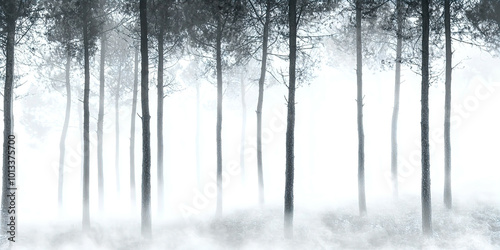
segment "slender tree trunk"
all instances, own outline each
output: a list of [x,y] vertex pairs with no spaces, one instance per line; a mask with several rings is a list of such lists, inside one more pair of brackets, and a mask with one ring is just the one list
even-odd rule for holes
[[245,148],[245,144],[246,138],[245,140],[246,124],[246,110],[245,91],[246,93],[244,77],[243,72],[240,77],[241,77],[240,82],[240,87],[242,106],[242,123],[241,132],[240,153],[240,165],[242,173],[242,182],[245,183],[245,158],[244,154]]
[[450,123],[451,101],[451,86],[452,68],[451,33],[450,10],[450,0],[445,0],[445,37],[446,47],[445,90],[445,116],[444,129],[445,163],[445,176],[444,197],[444,201],[445,205],[448,209],[452,208],[451,176],[451,153],[450,130]]
[[134,66],[134,75],[133,98],[132,107],[131,120],[130,143],[130,191],[132,207],[135,207],[136,203],[135,177],[135,121],[136,113],[137,99],[138,77],[138,50],[136,47],[135,51]]
[[432,221],[431,200],[430,177],[430,166],[429,143],[429,109],[428,104],[429,82],[429,4],[429,0],[422,0],[422,20],[423,26],[422,33],[422,68],[421,113],[421,130],[422,170],[422,187],[421,191],[422,207],[422,221],[423,233],[426,235],[432,235]]
[[216,46],[216,63],[217,85],[217,120],[216,131],[217,153],[217,199],[216,216],[222,216],[222,200],[223,196],[222,189],[222,140],[221,134],[222,128],[222,90],[223,86],[222,77],[222,45],[221,47],[222,39],[222,26],[221,13],[217,13],[217,23]]
[[259,83],[259,91],[257,107],[257,112],[256,110],[257,118],[257,159],[259,191],[259,202],[262,206],[265,200],[264,197],[263,165],[262,156],[262,114],[264,91],[264,87],[266,72],[267,65],[268,47],[269,29],[271,6],[271,0],[266,0],[266,15],[264,25],[264,30],[263,34],[261,70],[260,74]]
[[[98,188],[99,210],[102,211],[104,207],[104,188],[103,165],[103,132],[104,110],[105,82],[105,65],[106,49],[106,45],[107,39],[104,33],[101,36],[101,42],[100,67],[100,71],[99,98],[99,108],[97,129],[98,149],[97,155],[98,161]],[[103,3],[104,1],[100,2]]]
[[14,77],[14,68],[15,34],[17,17],[14,13],[15,5],[11,0],[9,3],[6,3],[6,9],[11,11],[7,16],[5,25],[7,34],[5,52],[6,50],[5,58],[6,62],[5,71],[5,82],[3,95],[4,97],[4,132],[3,155],[2,188],[1,221],[2,234],[6,235],[8,220],[9,222],[9,216],[8,212],[10,199],[7,195],[9,194],[11,188],[16,188],[16,186],[7,181],[10,172],[16,174],[15,168],[11,169],[9,162],[9,143],[8,145],[9,136],[13,135],[13,91],[14,85],[13,81]]
[[[79,108],[77,109],[78,113],[78,122],[79,132],[81,135],[84,134],[83,123],[83,113],[81,108]],[[80,172],[81,176],[80,180],[80,184],[83,188],[84,179],[83,181],[84,171],[84,163],[82,160],[81,166],[81,170]],[[84,148],[84,140],[80,140],[80,148],[83,152]]]
[[199,189],[201,190],[201,166],[200,161],[201,163],[200,154],[200,103],[200,84],[198,81],[196,84],[196,135],[195,139],[196,155],[196,164],[197,184]]
[[119,156],[120,158],[119,151],[119,136],[120,132],[119,125],[119,100],[120,96],[121,78],[121,63],[119,64],[118,75],[118,79],[116,87],[115,106],[115,162],[116,178],[117,192],[119,195],[120,191],[120,180],[119,161]]
[[359,211],[361,216],[366,215],[367,211],[366,207],[365,188],[364,159],[364,140],[363,117],[363,112],[362,69],[362,48],[361,25],[361,16],[362,4],[361,0],[356,0],[356,35],[357,69],[357,115],[358,137],[358,193]]
[[164,55],[163,57],[164,49],[164,31],[163,24],[160,24],[160,32],[158,36],[158,79],[157,86],[158,91],[157,102],[157,131],[158,129],[157,138],[157,145],[158,149],[157,160],[157,167],[158,189],[158,211],[161,215],[164,207],[164,189],[163,166],[163,107],[164,92],[163,83],[163,65]]
[[397,132],[399,109],[400,89],[401,79],[400,81],[401,69],[402,40],[402,20],[403,22],[402,13],[402,0],[397,0],[396,3],[397,27],[397,35],[396,56],[395,77],[394,100],[394,104],[392,118],[391,141],[391,168],[393,191],[393,195],[396,200],[398,197],[398,157],[397,136]]
[[[82,223],[84,232],[90,230],[90,222],[89,199],[89,162],[90,158],[89,145],[89,94],[90,90],[89,88],[90,82],[89,59],[89,30],[87,17],[85,17],[83,26],[84,58],[84,79],[85,77],[84,86],[84,133],[83,137],[84,141],[84,150],[83,183],[83,221]],[[83,8],[85,9],[84,13],[89,13],[87,5]]]
[[151,163],[150,140],[150,120],[148,90],[148,45],[147,14],[147,0],[140,0],[140,16],[141,38],[141,95],[142,117],[142,147],[143,151],[142,170],[142,185],[141,232],[143,237],[149,239],[152,237],[151,221],[151,177],[150,173]]
[[290,35],[289,36],[289,58],[290,62],[289,67],[288,101],[287,105],[288,109],[287,118],[286,145],[286,174],[284,210],[284,222],[285,238],[293,238],[293,221],[294,203],[293,199],[294,169],[294,137],[295,115],[295,96],[296,54],[297,44],[296,40],[297,36],[297,21],[296,8],[297,0],[289,0],[289,14],[288,18]]
[[68,47],[67,49],[66,61],[65,70],[65,75],[66,97],[66,105],[65,118],[60,140],[60,148],[59,171],[58,194],[58,204],[60,211],[62,211],[63,201],[63,182],[64,172],[65,150],[65,144],[66,138],[69,122],[71,106],[71,95],[70,76],[71,56]]

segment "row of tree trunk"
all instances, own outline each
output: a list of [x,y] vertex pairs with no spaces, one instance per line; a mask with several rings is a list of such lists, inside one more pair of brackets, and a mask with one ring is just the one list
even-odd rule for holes
[[[139,0],[141,39],[140,47],[141,59],[141,71],[142,147],[143,151],[142,170],[141,228],[143,236],[151,238],[151,177],[150,120],[148,90],[148,53],[147,0]],[[297,44],[297,0],[290,0],[288,4],[289,46],[289,74],[287,108],[286,155],[286,170],[284,208],[285,236],[290,239],[293,235],[294,134]],[[423,230],[425,234],[432,234],[432,220],[430,186],[429,123],[428,95],[429,91],[429,0],[422,0],[422,70],[421,115],[422,177],[422,212]],[[82,223],[84,231],[90,228],[89,202],[89,112],[90,74],[89,70],[90,44],[90,19],[84,14],[82,28],[83,34],[84,61],[83,140],[83,196]],[[358,194],[360,215],[367,213],[365,191],[362,71],[362,39],[361,35],[362,1],[356,0],[357,113],[358,139]],[[5,181],[8,174],[7,137],[13,133],[13,118],[12,109],[15,33],[17,16],[10,14],[6,20],[6,77],[4,89],[4,157],[3,176]],[[452,208],[451,187],[451,163],[450,128],[451,94],[451,45],[450,0],[445,0],[446,77],[445,82],[445,177],[444,202],[447,208]],[[222,56],[223,22],[220,11],[216,17],[217,23],[216,43],[217,113],[216,139],[217,147],[217,203],[216,216],[222,216],[222,94]],[[264,88],[267,60],[271,10],[271,1],[267,0],[265,20],[263,25],[261,74],[259,80],[259,92],[257,108],[257,160],[260,204],[264,204],[264,190],[262,158],[262,113]],[[396,1],[397,24],[397,37],[394,102],[391,139],[391,169],[395,198],[398,194],[397,175],[397,124],[399,108],[399,102],[402,41],[402,0]],[[163,77],[164,29],[162,25],[158,36],[159,48],[158,83],[158,141],[158,211],[164,210],[163,193],[164,186],[163,175],[163,104],[164,92]],[[104,201],[104,185],[102,152],[104,105],[104,68],[106,52],[106,36],[103,32],[101,41],[98,130],[98,179],[99,207],[102,211]],[[66,61],[66,82],[67,102],[64,123],[60,141],[60,151],[58,194],[58,204],[62,207],[62,194],[64,162],[64,146],[69,122],[71,102],[71,90],[69,80],[71,57],[68,50]],[[135,73],[131,124],[130,169],[131,201],[135,204],[134,150],[135,138],[135,119],[138,84],[138,54],[136,50],[134,68]],[[116,140],[116,156],[117,188],[119,192],[118,172],[119,170],[118,107],[120,83],[118,81],[115,106],[117,131]],[[2,222],[5,222],[7,200],[5,193],[2,198]],[[83,5],[84,13],[90,13],[90,6],[84,0]],[[8,190],[7,182],[3,182],[2,191]],[[198,177],[199,184],[199,159],[197,159]],[[197,141],[199,136],[199,125],[197,125]],[[199,86],[197,86],[197,99],[199,99]],[[100,1],[104,9],[105,0]],[[242,95],[242,104],[246,103]]]

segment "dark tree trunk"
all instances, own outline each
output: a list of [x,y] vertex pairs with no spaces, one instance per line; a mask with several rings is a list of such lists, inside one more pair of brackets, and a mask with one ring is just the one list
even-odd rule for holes
[[119,105],[121,78],[121,63],[119,64],[118,75],[118,79],[116,87],[115,106],[115,162],[116,178],[117,192],[119,195],[120,191],[120,181],[119,160],[119,136],[120,132],[119,125]]
[[164,205],[164,190],[163,167],[163,104],[164,95],[163,78],[163,65],[164,55],[163,57],[164,49],[164,29],[163,24],[160,24],[160,30],[158,36],[158,77],[157,88],[158,92],[157,101],[157,131],[158,129],[157,138],[157,145],[158,149],[157,160],[157,167],[158,189],[158,211],[161,215]]
[[266,0],[266,14],[265,18],[264,27],[262,49],[262,54],[261,69],[259,81],[259,91],[257,107],[257,156],[258,172],[259,194],[259,202],[262,206],[265,200],[264,197],[263,165],[262,156],[262,113],[264,93],[264,87],[267,65],[268,47],[269,29],[271,6],[271,0]]
[[422,68],[421,113],[421,127],[422,173],[421,200],[422,200],[422,221],[423,233],[426,235],[432,235],[432,216],[431,205],[430,172],[429,138],[429,110],[428,103],[429,81],[429,4],[429,0],[422,0],[422,20],[423,26],[422,33]]
[[297,36],[297,21],[296,8],[297,0],[289,0],[289,14],[288,18],[290,35],[289,36],[289,58],[290,62],[289,67],[288,101],[287,105],[288,109],[287,118],[286,145],[286,176],[284,204],[284,224],[285,238],[293,238],[293,221],[294,203],[293,199],[294,169],[294,137],[295,115],[295,96],[296,54],[297,44],[296,40]]
[[451,176],[451,153],[450,130],[450,122],[451,100],[451,86],[452,68],[451,33],[450,10],[450,0],[445,0],[445,39],[446,47],[445,90],[445,111],[444,134],[445,158],[445,174],[444,197],[444,201],[445,205],[448,209],[452,208]]
[[396,0],[397,31],[396,59],[395,74],[394,103],[392,118],[391,141],[391,169],[393,190],[393,194],[394,198],[398,198],[398,158],[397,135],[397,131],[399,110],[400,88],[401,80],[400,82],[401,68],[402,40],[402,20],[403,22],[402,13],[402,0]]
[[358,137],[358,193],[359,211],[361,216],[366,215],[367,211],[366,207],[365,188],[364,161],[364,140],[363,117],[363,112],[362,69],[362,51],[361,22],[361,18],[362,4],[361,0],[356,0],[356,35],[357,69],[357,115]]
[[[7,34],[5,52],[6,50],[5,58],[6,62],[5,71],[5,82],[3,95],[4,97],[4,106],[3,110],[4,116],[4,135],[3,150],[2,193],[2,211],[1,222],[2,234],[6,234],[9,218],[8,209],[10,200],[8,196],[11,187],[15,189],[16,185],[12,185],[7,181],[9,174],[9,161],[8,146],[9,136],[13,134],[13,92],[14,66],[15,34],[17,17],[14,13],[14,9],[15,7],[13,1],[8,2],[10,3],[6,3],[7,7],[6,10],[10,10],[11,15],[7,15],[5,26]],[[15,167],[12,172],[15,174]]]
[[[89,194],[89,158],[90,154],[89,149],[89,94],[90,90],[89,88],[90,82],[89,59],[89,30],[87,17],[85,17],[83,27],[84,63],[84,79],[85,77],[84,86],[84,132],[83,137],[84,141],[83,180],[83,219],[82,223],[84,231],[88,231],[90,228]],[[89,10],[88,6],[84,6],[84,13],[88,14]]]
[[65,70],[65,76],[66,98],[66,105],[65,118],[60,140],[60,148],[59,171],[58,194],[58,205],[60,210],[62,210],[63,202],[63,184],[64,172],[65,150],[65,144],[67,132],[69,124],[70,113],[71,107],[71,96],[70,75],[71,57],[70,52],[68,47],[67,49],[66,61]]
[[217,23],[216,46],[216,63],[217,85],[217,119],[216,132],[217,154],[217,199],[216,216],[221,216],[222,214],[222,155],[222,139],[221,135],[222,127],[222,90],[223,86],[222,77],[222,45],[221,47],[222,39],[222,26],[221,13],[217,13]]
[[150,140],[150,118],[148,92],[148,45],[147,14],[147,0],[140,0],[140,16],[141,38],[141,95],[142,117],[142,147],[143,151],[142,170],[142,185],[141,230],[142,236],[149,239],[152,237],[151,220],[151,177],[150,173],[151,163]]
[[98,149],[97,155],[98,161],[98,186],[99,208],[102,212],[104,205],[104,188],[103,165],[103,130],[104,108],[105,82],[105,68],[106,46],[106,35],[103,33],[101,36],[101,42],[100,67],[100,71],[99,98],[99,108],[97,129]]
[[246,125],[246,108],[245,91],[246,93],[244,75],[242,71],[240,82],[241,101],[242,103],[242,123],[241,132],[240,153],[240,164],[241,170],[242,182],[245,183],[245,158],[244,154],[245,148],[245,143],[246,137],[245,139]]
[[135,121],[136,113],[137,99],[138,77],[138,51],[136,47],[135,51],[134,66],[134,76],[133,97],[132,106],[131,119],[130,142],[130,191],[132,207],[135,207],[136,203],[135,177]]

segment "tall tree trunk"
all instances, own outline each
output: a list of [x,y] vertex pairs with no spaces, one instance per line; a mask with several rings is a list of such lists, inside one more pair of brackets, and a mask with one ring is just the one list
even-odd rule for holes
[[244,153],[245,149],[245,145],[246,137],[245,139],[246,125],[246,110],[245,91],[246,93],[244,76],[243,71],[240,76],[241,77],[240,82],[241,101],[242,103],[242,123],[241,132],[240,153],[240,164],[242,176],[242,182],[245,183],[245,158]]
[[[103,165],[103,131],[104,109],[105,81],[105,68],[106,46],[106,35],[103,33],[101,36],[101,45],[100,64],[100,71],[99,98],[99,108],[97,128],[98,150],[97,154],[98,162],[98,188],[99,210],[102,211],[104,206],[104,188]],[[105,1],[101,1],[102,5],[104,5],[103,2]]]
[[393,191],[393,195],[397,200],[398,194],[398,159],[397,136],[397,132],[399,109],[400,89],[401,79],[400,81],[401,69],[402,40],[402,24],[403,20],[402,13],[402,0],[397,0],[396,3],[397,29],[396,37],[397,35],[396,56],[395,77],[394,100],[394,104],[392,118],[391,141],[391,168]]
[[430,165],[429,142],[429,109],[428,104],[429,82],[429,4],[429,0],[421,0],[422,8],[422,20],[423,26],[422,33],[422,69],[421,104],[421,130],[422,170],[422,184],[421,189],[422,211],[422,221],[423,233],[426,235],[432,235],[432,221],[431,200],[430,177]]
[[120,186],[119,155],[119,124],[119,105],[121,78],[121,63],[119,64],[118,75],[118,79],[116,87],[115,106],[115,162],[116,178],[117,192],[119,195],[120,191]]
[[297,33],[297,21],[296,8],[297,0],[289,0],[289,14],[288,18],[290,35],[289,36],[289,73],[288,96],[288,100],[287,105],[288,109],[287,118],[286,145],[286,174],[284,210],[284,225],[285,237],[289,239],[293,237],[293,219],[294,205],[293,198],[294,170],[294,137],[295,115],[295,105],[296,57],[297,41],[296,43]]
[[259,202],[262,206],[265,200],[264,197],[263,165],[262,156],[262,114],[264,91],[264,87],[266,72],[267,65],[268,47],[269,29],[271,6],[271,0],[266,0],[266,15],[265,17],[262,47],[262,54],[261,69],[259,81],[259,91],[257,107],[257,156],[258,172],[259,194]]
[[161,215],[163,210],[164,204],[164,189],[163,166],[163,106],[164,93],[163,80],[163,65],[164,55],[163,57],[164,49],[164,28],[163,23],[160,26],[160,30],[158,36],[158,77],[157,88],[158,92],[157,101],[157,131],[158,129],[157,138],[157,145],[158,149],[157,160],[157,167],[158,189],[158,211]]
[[65,118],[60,140],[60,148],[59,171],[58,194],[58,205],[60,210],[62,210],[63,202],[63,184],[64,172],[65,150],[65,144],[67,132],[69,124],[70,113],[71,107],[71,96],[70,75],[71,57],[70,52],[68,47],[67,49],[65,71],[66,100],[66,105]]
[[361,25],[361,18],[362,4],[361,0],[356,0],[356,32],[357,76],[357,115],[358,137],[358,193],[359,211],[361,216],[366,215],[367,211],[366,207],[365,188],[364,159],[364,140],[363,117],[363,112],[362,69],[362,48]]
[[201,172],[200,145],[200,95],[200,85],[199,80],[196,84],[196,135],[195,139],[196,155],[196,164],[197,184],[199,189],[201,190]]
[[136,203],[135,177],[135,121],[136,113],[137,99],[138,77],[138,50],[139,49],[135,48],[134,67],[134,77],[133,96],[132,107],[131,120],[130,143],[130,191],[132,207],[135,207]]
[[7,180],[10,172],[16,173],[15,169],[9,169],[9,143],[8,145],[9,136],[13,135],[13,91],[14,85],[13,81],[14,77],[14,68],[15,34],[17,17],[14,13],[15,8],[13,1],[8,2],[10,3],[6,3],[6,10],[10,10],[11,13],[7,12],[6,29],[7,34],[5,51],[6,50],[5,58],[6,62],[5,71],[4,100],[4,131],[3,154],[2,189],[1,222],[2,234],[6,234],[9,218],[8,209],[10,200],[8,196],[10,189],[16,187],[15,182],[13,186]]
[[149,239],[152,237],[151,220],[151,177],[150,173],[151,163],[150,136],[150,120],[148,90],[148,45],[147,14],[147,0],[140,0],[140,16],[141,38],[141,95],[142,117],[142,147],[143,151],[142,170],[142,184],[141,229],[142,237]]
[[445,176],[444,197],[444,201],[445,205],[448,209],[452,208],[451,176],[451,153],[450,130],[450,123],[451,101],[451,88],[452,66],[451,35],[450,8],[450,0],[445,0],[445,37],[446,47],[445,90],[445,111],[444,134],[445,158]]
[[[83,137],[84,141],[84,150],[83,183],[83,220],[82,225],[84,231],[88,231],[90,228],[89,194],[89,152],[89,108],[89,94],[90,90],[89,88],[90,82],[89,59],[89,30],[87,17],[85,17],[83,25],[84,65],[84,79],[85,77],[84,86],[84,133]],[[85,9],[84,13],[89,14],[89,9],[87,5],[83,8]]]
[[221,47],[222,39],[222,26],[221,13],[217,13],[217,23],[216,46],[216,63],[217,85],[217,119],[216,132],[217,154],[217,199],[216,216],[222,216],[222,153],[222,139],[221,135],[222,127],[222,90],[223,86],[222,77],[222,45]]

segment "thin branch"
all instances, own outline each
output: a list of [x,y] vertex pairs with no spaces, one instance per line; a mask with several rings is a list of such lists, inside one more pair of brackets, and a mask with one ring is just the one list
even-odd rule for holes
[[257,17],[257,19],[263,26],[265,25],[263,19],[262,21],[262,17],[258,14],[256,9],[254,5],[253,6],[253,1],[251,0],[247,1],[249,2],[253,10]]

